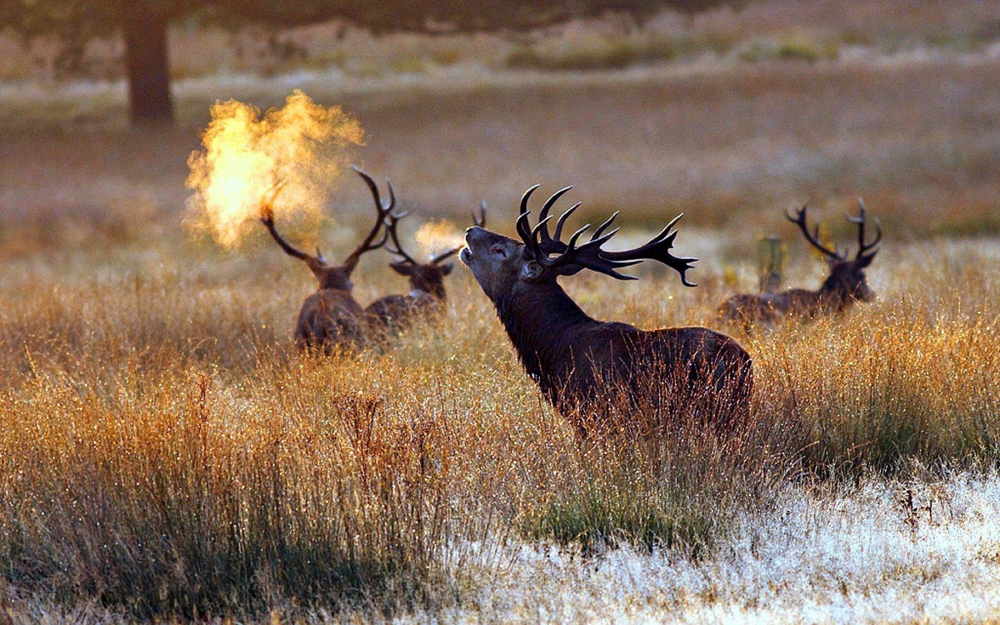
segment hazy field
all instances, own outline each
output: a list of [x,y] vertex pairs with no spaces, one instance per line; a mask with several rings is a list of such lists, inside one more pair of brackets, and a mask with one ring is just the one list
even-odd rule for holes
[[[139,134],[122,129],[123,89],[118,83],[0,84],[0,498],[0,610],[18,623],[234,616],[241,620],[476,622],[996,622],[1000,617],[1000,219],[1000,67],[988,3],[968,3],[941,28],[921,30],[940,5],[896,3],[831,19],[823,2],[810,2],[797,27],[773,1],[755,9],[742,27],[732,15],[702,16],[686,31],[703,38],[730,32],[733,51],[640,63],[618,72],[565,72],[461,62],[423,72],[385,71],[376,76],[311,67],[271,77],[195,71],[176,85],[182,123],[177,130]],[[442,322],[352,358],[312,359],[295,354],[290,335],[299,304],[316,287],[306,269],[279,252],[262,231],[240,251],[227,252],[183,229],[186,165],[213,100],[235,97],[265,106],[279,103],[297,86],[324,104],[342,103],[368,131],[355,159],[376,177],[390,176],[410,216],[406,234],[431,217],[465,227],[468,209],[487,199],[491,228],[511,233],[519,194],[538,181],[549,191],[572,182],[587,219],[623,210],[622,244],[642,238],[683,210],[677,251],[699,257],[692,290],[667,273],[643,266],[638,283],[584,275],[562,281],[589,314],[646,328],[693,323],[722,329],[714,309],[733,292],[754,289],[757,239],[778,233],[790,247],[787,284],[817,287],[824,272],[781,212],[807,200],[838,241],[854,241],[843,215],[861,194],[887,233],[868,278],[880,299],[838,318],[739,337],[754,357],[757,384],[750,428],[734,440],[683,429],[664,441],[621,449],[583,450],[522,371],[486,297],[461,265],[448,280],[449,308]],[[321,239],[327,257],[341,257],[354,246],[372,201],[352,174],[338,181]],[[748,41],[798,32],[816,46],[863,25],[869,42],[815,62],[780,55],[757,62],[741,56]],[[360,302],[407,289],[381,252],[365,257],[354,281]],[[411,42],[422,55],[457,44]],[[375,49],[390,57],[408,44],[395,40]],[[562,36],[575,45],[596,35],[585,29]],[[682,27],[667,21],[641,38]]]

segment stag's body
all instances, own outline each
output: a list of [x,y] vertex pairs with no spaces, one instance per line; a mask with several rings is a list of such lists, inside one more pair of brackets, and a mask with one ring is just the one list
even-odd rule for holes
[[367,338],[364,310],[352,295],[353,283],[349,278],[364,253],[377,249],[385,244],[388,235],[384,234],[379,241],[375,242],[384,220],[393,210],[395,199],[390,185],[390,202],[386,205],[382,204],[377,187],[372,179],[361,171],[356,170],[370,188],[376,205],[377,217],[374,227],[360,245],[348,256],[343,265],[331,266],[319,251],[314,255],[303,252],[290,245],[277,231],[274,221],[272,204],[281,188],[262,206],[261,220],[278,245],[289,255],[305,262],[318,281],[318,291],[305,299],[299,313],[294,334],[294,343],[299,350],[320,349],[328,353],[338,348],[352,350],[362,347]]
[[[456,247],[431,257],[427,263],[421,263],[406,252],[400,242],[397,230],[398,223],[405,214],[391,215],[386,226],[393,245],[389,250],[400,259],[389,265],[393,270],[409,279],[411,291],[407,294],[395,294],[379,298],[365,309],[366,318],[373,331],[384,336],[401,332],[418,320],[426,320],[436,317],[445,309],[447,295],[443,279],[453,271],[453,264],[442,262],[457,253],[463,246]],[[485,203],[479,217],[473,215],[474,222],[481,226],[485,224]]]
[[[595,320],[586,314],[557,283],[553,282],[543,288],[526,293],[516,288],[510,296],[494,300],[498,315],[526,371],[538,384],[545,397],[575,428],[579,436],[586,437],[590,428],[602,426],[589,419],[607,420],[609,416],[591,414],[600,408],[595,402],[626,400],[632,409],[648,408],[650,385],[660,383],[679,405],[705,392],[716,393],[736,403],[745,402],[752,390],[752,365],[750,355],[731,337],[703,327],[680,327],[646,331],[624,323]],[[722,408],[719,413],[708,418],[724,429],[728,428],[739,411]],[[684,406],[670,405],[676,411]]]
[[725,320],[743,323],[762,323],[769,325],[791,316],[810,318],[832,314],[843,311],[854,301],[825,284],[817,291],[796,288],[777,293],[739,294],[732,297],[723,304],[719,312]]
[[349,349],[357,349],[364,344],[366,337],[365,327],[363,323],[364,311],[348,290],[326,288],[320,290],[305,299],[299,313],[294,334],[294,344],[301,350],[320,348],[330,351],[335,346],[343,346]]
[[[604,252],[599,245],[611,235],[600,236],[607,223],[584,246],[574,246],[579,233],[567,244],[558,241],[564,214],[552,240],[544,226],[548,210],[558,194],[542,209],[540,226],[527,228],[526,193],[518,226],[523,243],[476,227],[469,230],[461,259],[469,266],[492,303],[528,374],[537,382],[546,398],[574,427],[581,438],[606,425],[616,426],[616,415],[648,428],[648,411],[659,412],[656,428],[682,410],[727,431],[744,415],[752,388],[752,363],[749,355],[732,337],[698,326],[645,331],[623,323],[597,321],[586,314],[565,292],[555,279],[560,275],[572,275],[585,268],[627,279],[615,270],[648,257],[665,263],[684,274],[694,259],[678,259],[667,254],[676,233],[668,234],[671,225],[646,246],[626,252]],[[563,254],[552,260],[550,253]]]
[[876,297],[868,285],[864,270],[869,265],[878,251],[877,247],[881,240],[881,228],[876,219],[877,235],[873,242],[867,243],[865,237],[865,206],[859,201],[861,208],[859,217],[849,217],[850,221],[859,226],[859,250],[855,258],[849,259],[837,251],[824,246],[819,240],[818,231],[810,233],[806,221],[806,206],[786,218],[798,225],[809,243],[827,257],[831,272],[818,290],[792,289],[777,293],[741,294],[732,297],[719,307],[720,317],[748,328],[758,324],[771,325],[785,318],[794,316],[809,319],[843,312],[858,302],[869,302]]

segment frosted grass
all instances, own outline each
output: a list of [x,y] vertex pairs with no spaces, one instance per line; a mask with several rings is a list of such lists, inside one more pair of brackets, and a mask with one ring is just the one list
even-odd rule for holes
[[[773,511],[741,517],[729,538],[700,560],[676,553],[643,554],[629,549],[611,550],[594,560],[562,550],[522,544],[508,565],[492,573],[493,583],[483,583],[460,599],[462,605],[437,614],[411,614],[400,622],[427,622],[758,623],[981,622],[1000,618],[1000,475],[987,476],[955,475],[940,483],[866,482],[851,493],[816,494],[801,486],[790,487]],[[913,494],[913,507],[906,503],[908,489]]]

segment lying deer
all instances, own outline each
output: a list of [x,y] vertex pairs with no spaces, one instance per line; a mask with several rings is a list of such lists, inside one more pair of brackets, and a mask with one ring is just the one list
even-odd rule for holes
[[694,266],[695,258],[677,258],[670,253],[677,232],[671,230],[680,217],[675,218],[656,237],[638,248],[614,253],[601,248],[618,230],[607,231],[618,213],[602,224],[584,244],[579,241],[589,225],[577,230],[566,243],[561,240],[562,227],[580,203],[567,210],[556,222],[554,236],[549,236],[550,208],[571,186],[556,192],[542,207],[537,225],[530,226],[528,202],[537,185],[525,192],[516,225],[520,241],[475,226],[466,231],[467,246],[460,255],[492,303],[527,373],[537,382],[548,401],[575,427],[578,438],[585,438],[595,430],[614,424],[615,415],[641,424],[651,411],[659,413],[653,427],[662,427],[664,414],[683,409],[724,429],[736,424],[743,413],[753,386],[750,355],[731,337],[702,327],[684,327],[645,331],[623,323],[598,321],[588,316],[563,290],[556,279],[589,270],[623,280],[636,279],[618,271],[647,259],[657,261],[677,271],[686,286],[692,286],[685,273]]
[[[406,252],[400,242],[397,229],[398,223],[406,213],[390,215],[386,226],[391,242],[386,248],[400,259],[390,264],[391,268],[401,275],[408,277],[411,290],[407,295],[396,294],[383,297],[370,304],[365,310],[369,325],[373,331],[385,334],[400,332],[414,321],[440,312],[446,299],[444,279],[453,269],[452,263],[442,263],[461,250],[461,245],[432,256],[427,263],[421,263]],[[473,213],[473,222],[480,227],[485,227],[486,207],[483,202],[478,216]]]
[[284,240],[275,227],[273,215],[273,202],[280,188],[261,206],[261,221],[278,244],[287,254],[305,262],[318,281],[319,290],[304,300],[297,321],[294,336],[295,345],[300,349],[320,348],[329,353],[338,347],[350,349],[360,347],[365,341],[364,311],[352,295],[353,284],[350,277],[363,254],[380,248],[386,243],[387,233],[383,233],[380,239],[376,241],[385,219],[391,214],[396,201],[391,186],[389,186],[390,201],[383,205],[377,186],[370,176],[354,168],[371,190],[375,203],[377,215],[374,226],[361,243],[339,266],[330,265],[318,249],[315,256],[298,250]]
[[810,233],[807,223],[807,206],[803,206],[792,215],[786,215],[787,219],[798,226],[808,242],[826,256],[830,269],[829,275],[818,290],[791,289],[778,293],[740,294],[729,299],[719,308],[719,314],[722,318],[748,327],[761,323],[769,325],[782,318],[796,316],[809,318],[842,312],[857,302],[869,302],[876,296],[868,285],[864,271],[871,263],[878,251],[877,247],[882,239],[882,232],[880,222],[875,218],[876,236],[870,244],[865,241],[866,207],[859,198],[859,215],[855,217],[848,216],[848,220],[858,226],[858,251],[853,259],[849,259],[838,251],[827,247],[819,239],[819,225]]

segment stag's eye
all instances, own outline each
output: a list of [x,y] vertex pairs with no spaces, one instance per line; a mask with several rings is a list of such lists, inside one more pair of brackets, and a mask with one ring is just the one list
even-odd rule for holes
[[491,249],[492,253],[504,257],[506,256],[506,252],[503,246],[498,245],[494,245]]

